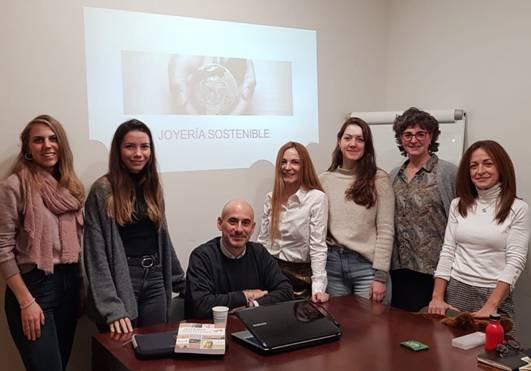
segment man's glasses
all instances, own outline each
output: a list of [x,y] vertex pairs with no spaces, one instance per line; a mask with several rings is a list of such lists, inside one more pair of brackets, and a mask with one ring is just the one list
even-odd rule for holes
[[506,343],[501,343],[496,346],[496,356],[500,358],[502,358],[510,354],[514,354],[518,352],[519,351],[523,350],[519,342],[511,339],[510,339],[505,342]]
[[413,137],[415,137],[417,141],[424,141],[426,138],[428,134],[428,132],[426,131],[419,131],[415,133],[408,132],[404,132],[401,136],[404,141],[411,141]]

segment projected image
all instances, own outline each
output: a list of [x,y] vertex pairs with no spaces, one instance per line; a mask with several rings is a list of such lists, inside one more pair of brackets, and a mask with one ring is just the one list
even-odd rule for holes
[[220,114],[237,115],[245,113],[253,97],[256,84],[256,79],[253,61],[248,59],[192,56],[174,56],[170,59],[169,68],[169,80],[177,110],[189,114],[197,114],[216,115]]
[[124,114],[178,114],[203,115],[293,115],[292,75],[290,62],[257,60],[238,58],[184,55],[123,51],[122,56]]
[[85,7],[84,11],[86,68],[89,130],[90,139],[99,141],[109,148],[113,133],[119,124],[131,118],[136,118],[146,123],[153,133],[160,171],[194,171],[245,168],[260,160],[274,161],[278,148],[288,141],[297,141],[305,144],[318,143],[317,56],[315,31],[289,28]]

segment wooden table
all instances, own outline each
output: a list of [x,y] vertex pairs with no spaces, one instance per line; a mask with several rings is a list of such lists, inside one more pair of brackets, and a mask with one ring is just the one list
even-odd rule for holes
[[[144,361],[136,359],[130,342],[125,345],[123,340],[113,340],[109,334],[97,334],[92,338],[92,369],[97,371],[110,370],[224,370],[274,370],[295,371],[330,370],[334,371],[349,370],[448,370],[455,371],[479,369],[475,358],[482,348],[465,351],[451,347],[451,338],[464,334],[421,316],[379,304],[374,304],[364,299],[354,296],[332,298],[327,305],[328,309],[341,324],[343,335],[339,341],[280,354],[265,356],[260,355],[235,342],[228,335],[227,353],[223,358],[189,357]],[[418,340],[430,346],[429,351],[413,352],[400,346],[399,342],[411,339]],[[135,330],[136,333],[174,330],[179,324],[166,324]],[[232,314],[227,325],[229,333],[244,329],[243,324]]]

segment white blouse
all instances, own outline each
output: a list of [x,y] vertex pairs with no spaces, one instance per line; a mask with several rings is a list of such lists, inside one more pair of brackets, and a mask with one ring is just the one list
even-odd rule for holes
[[265,200],[259,235],[257,241],[263,244],[272,256],[285,261],[300,263],[311,263],[312,275],[312,293],[325,292],[327,284],[326,268],[327,250],[326,239],[327,229],[328,203],[326,195],[320,190],[314,189],[309,191],[300,188],[295,194],[291,195],[282,207],[279,217],[278,228],[274,241],[271,241],[271,212],[272,192],[268,193]]
[[468,212],[466,217],[461,216],[457,208],[459,199],[454,199],[451,204],[449,218],[445,234],[445,238],[435,276],[447,280],[451,277],[463,283],[478,287],[494,288],[499,280],[513,287],[525,266],[530,234],[529,225],[528,204],[519,199],[515,199],[509,214],[502,224],[498,224],[495,219],[496,211],[496,202],[499,192],[499,186],[495,188],[480,192],[475,204]]

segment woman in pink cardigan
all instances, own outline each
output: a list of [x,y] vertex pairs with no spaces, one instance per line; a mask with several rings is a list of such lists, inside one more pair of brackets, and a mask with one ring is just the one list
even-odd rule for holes
[[80,276],[79,265],[84,189],[74,171],[72,155],[64,130],[59,122],[49,115],[40,115],[28,123],[21,134],[21,149],[8,177],[0,183],[0,273],[6,281],[5,310],[10,332],[27,370],[65,370],[70,353],[76,326],[80,287]]

